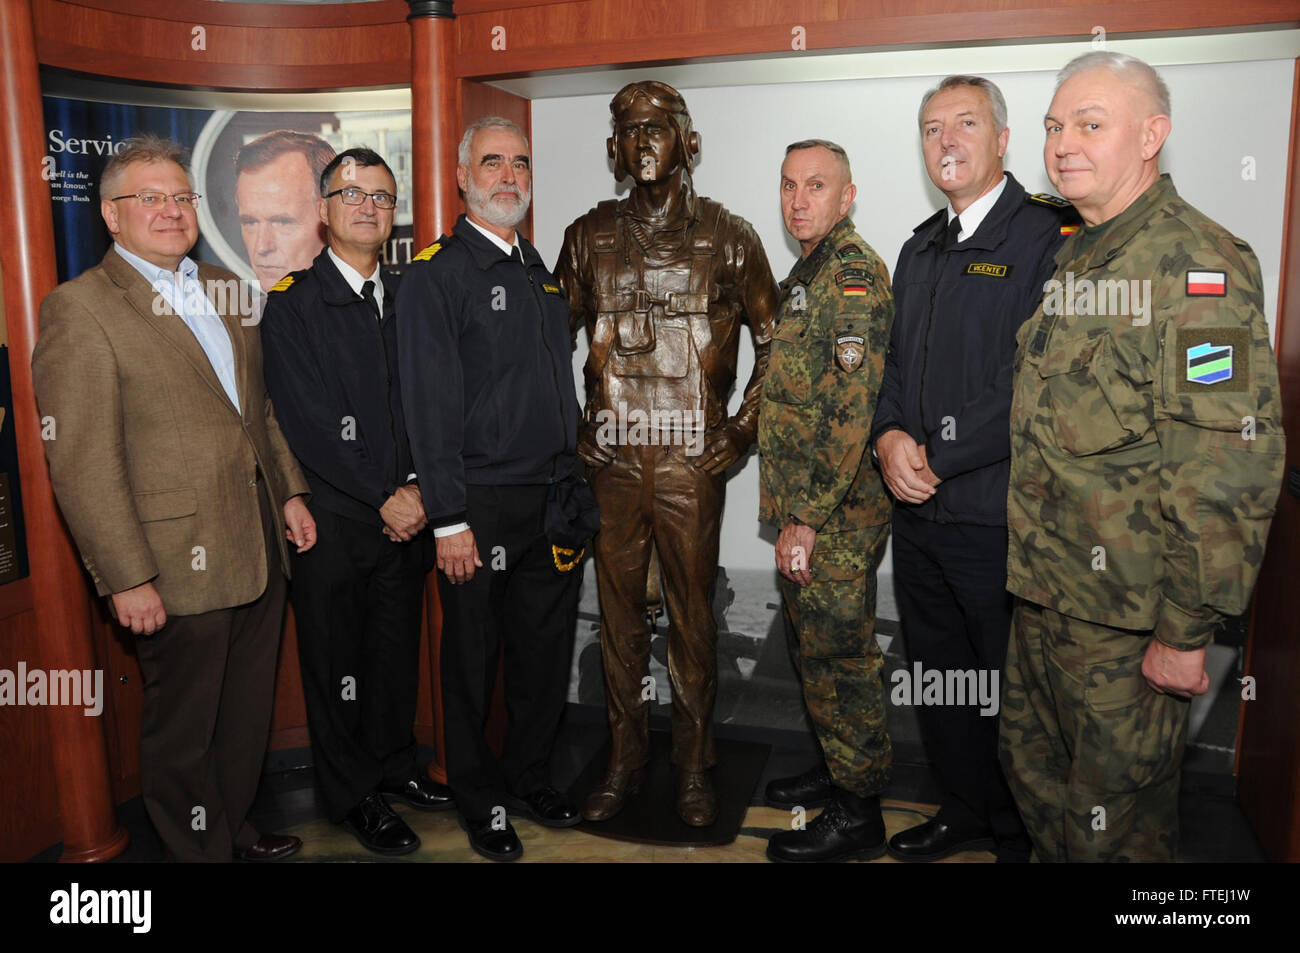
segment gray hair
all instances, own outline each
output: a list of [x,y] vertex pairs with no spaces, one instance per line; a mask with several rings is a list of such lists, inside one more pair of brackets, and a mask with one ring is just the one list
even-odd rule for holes
[[1069,78],[1093,68],[1104,67],[1124,82],[1140,87],[1150,96],[1157,114],[1171,116],[1170,94],[1168,88],[1157,72],[1146,62],[1134,56],[1118,52],[1097,50],[1084,53],[1070,61],[1058,74],[1055,88],[1059,89]]
[[918,111],[918,127],[923,123],[925,110],[932,98],[940,92],[951,88],[965,86],[978,88],[984,92],[989,102],[995,125],[995,134],[1000,134],[1007,124],[1007,108],[1004,96],[998,86],[986,78],[967,75],[950,75],[924,95]]
[[820,147],[827,149],[836,157],[844,172],[847,184],[852,182],[851,166],[846,152],[843,147],[833,141],[815,138],[811,138],[792,143],[786,147],[785,152],[787,156],[794,151]]
[[524,142],[525,150],[530,151],[527,137],[521,127],[511,120],[497,116],[488,116],[477,120],[467,127],[460,142],[458,150],[458,161],[461,165],[468,166],[471,160],[471,146],[474,136],[479,132],[486,129],[501,129],[515,134]]
[[111,200],[119,187],[126,168],[135,162],[148,162],[171,161],[180,166],[188,178],[189,172],[185,165],[185,150],[178,142],[149,133],[142,133],[119,142],[117,151],[108,161],[101,175],[99,189],[101,200]]

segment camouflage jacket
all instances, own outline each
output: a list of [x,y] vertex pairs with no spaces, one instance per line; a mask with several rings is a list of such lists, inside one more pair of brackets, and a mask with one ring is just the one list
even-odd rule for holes
[[1261,562],[1283,470],[1284,445],[1276,364],[1269,344],[1259,265],[1250,247],[1182,200],[1166,174],[1107,226],[1091,247],[1080,232],[1063,245],[1040,307],[1020,331],[1011,418],[1012,458],[1008,504],[1008,587],[1013,593],[1067,615],[1122,628],[1151,629],[1162,642],[1184,651],[1206,645],[1223,616],[1244,613]]
[[891,504],[868,451],[871,425],[883,373],[893,314],[889,275],[882,261],[855,231],[851,219],[842,219],[808,256],[799,260],[781,286],[781,300],[759,417],[760,479],[760,520],[781,528],[792,516],[821,533],[852,531],[888,522]]

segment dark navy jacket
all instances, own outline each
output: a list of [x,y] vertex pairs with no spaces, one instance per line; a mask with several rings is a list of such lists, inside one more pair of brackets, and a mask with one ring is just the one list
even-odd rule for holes
[[429,524],[436,528],[464,521],[466,509],[465,485],[520,485],[553,483],[573,471],[579,410],[573,377],[567,298],[533,246],[520,236],[523,263],[509,257],[470,224],[462,213],[451,233],[419,253],[405,271],[398,302],[401,381],[412,449]]
[[396,317],[397,277],[381,272],[384,289],[383,321],[376,321],[370,304],[352,290],[324,249],[308,270],[293,273],[268,294],[261,321],[265,381],[282,432],[301,465],[312,491],[311,506],[376,526],[384,525],[378,510],[414,469],[405,432],[396,357]]
[[1063,200],[1029,196],[1009,172],[1005,188],[974,234],[948,251],[941,250],[947,225],[946,206],[919,226],[902,248],[894,275],[895,316],[883,382],[872,430],[873,443],[885,430],[902,429],[926,447],[928,463],[942,481],[935,495],[923,504],[896,503],[924,518],[937,522],[1005,526],[1010,453],[1009,418],[1017,330],[1034,312],[1055,269],[1054,254],[1064,239],[1060,229],[1080,221],[1072,206],[1053,204]]

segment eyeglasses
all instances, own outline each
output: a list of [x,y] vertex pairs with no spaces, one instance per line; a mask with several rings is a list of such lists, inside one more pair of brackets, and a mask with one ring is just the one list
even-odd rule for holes
[[111,202],[129,198],[138,199],[144,209],[163,209],[169,197],[181,208],[191,210],[197,210],[201,196],[197,193],[189,192],[178,193],[171,196],[161,192],[153,191],[144,191],[136,193],[112,197]]
[[381,209],[394,209],[397,204],[397,197],[387,192],[381,192],[368,193],[358,187],[346,187],[328,193],[325,197],[327,199],[336,195],[340,196],[343,203],[352,206],[362,205],[367,197],[371,198],[376,208]]

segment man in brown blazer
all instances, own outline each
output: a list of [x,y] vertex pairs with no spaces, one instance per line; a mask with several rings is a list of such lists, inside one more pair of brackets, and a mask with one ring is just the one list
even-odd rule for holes
[[116,620],[137,635],[137,654],[145,682],[141,731],[141,786],[145,805],[171,860],[279,859],[301,847],[299,838],[260,834],[247,822],[269,736],[275,667],[289,566],[286,535],[303,551],[315,543],[316,528],[302,498],[309,489],[276,423],[263,381],[257,323],[238,314],[239,290],[234,274],[187,258],[198,235],[195,196],[175,143],[147,136],[129,140],[105,168],[101,181],[101,212],[115,243],[100,264],[54,290],[42,303],[33,372],[40,413],[54,422],[46,449],[55,495],[99,595],[108,597]]

